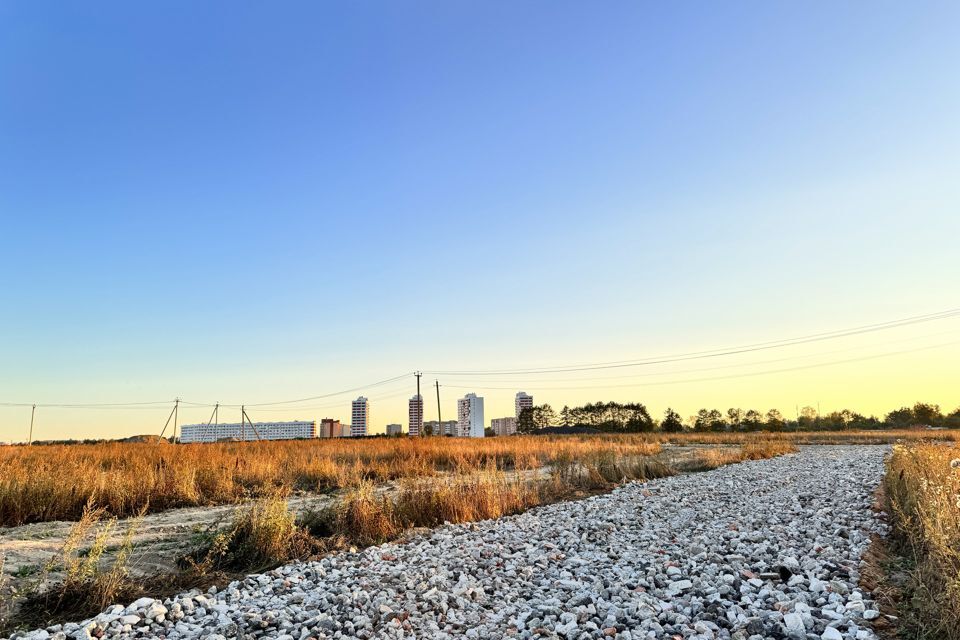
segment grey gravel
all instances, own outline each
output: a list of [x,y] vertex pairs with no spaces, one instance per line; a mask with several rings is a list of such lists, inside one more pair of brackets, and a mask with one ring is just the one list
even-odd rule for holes
[[620,639],[680,637],[689,640],[735,639],[868,640],[875,637],[865,620],[880,616],[869,594],[857,588],[861,558],[872,532],[885,533],[881,517],[871,511],[872,492],[881,479],[885,447],[862,446],[806,447],[799,454],[729,466],[709,472],[628,484],[606,495],[537,508],[517,516],[464,525],[448,525],[405,541],[290,565],[204,592],[190,591],[161,602],[146,597],[127,606],[114,605],[93,619],[11,636],[30,639],[147,638],[277,638],[283,640],[338,638],[610,638]]

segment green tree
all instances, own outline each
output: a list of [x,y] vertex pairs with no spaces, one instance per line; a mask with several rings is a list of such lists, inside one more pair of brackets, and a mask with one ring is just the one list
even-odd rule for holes
[[534,409],[530,407],[523,408],[517,419],[517,429],[518,433],[531,433],[535,430],[534,413]]
[[726,431],[729,425],[724,420],[722,413],[717,408],[709,411],[708,418],[711,431]]
[[756,431],[761,429],[763,425],[763,419],[761,414],[757,410],[750,409],[745,414],[743,420],[743,425],[746,430],[752,431]]
[[667,408],[664,414],[664,418],[661,424],[661,428],[664,432],[677,433],[683,431],[683,423],[680,415],[671,408]]
[[738,430],[742,429],[743,414],[744,416],[742,409],[736,408],[729,408],[727,411],[727,416],[730,425],[733,429]]
[[939,405],[917,402],[913,408],[913,412],[915,423],[930,426],[937,426],[943,421],[943,415],[940,409]]
[[710,412],[706,409],[700,409],[697,414],[693,418],[693,427],[695,431],[702,432],[710,431],[711,429]]
[[544,404],[533,407],[533,422],[536,429],[544,429],[555,424],[556,420],[556,414],[553,408],[548,404]]
[[785,427],[785,422],[780,411],[774,408],[769,410],[766,415],[766,420],[765,425],[767,429],[774,431],[782,431]]
[[905,428],[915,424],[915,419],[913,411],[910,407],[902,407],[888,413],[884,420],[885,424],[889,427],[898,428]]
[[655,430],[655,424],[646,407],[640,403],[630,403],[622,407],[625,420],[624,425],[626,431],[633,432],[649,432]]
[[818,413],[812,406],[805,406],[801,409],[798,421],[798,428],[803,429],[811,429],[817,426]]
[[945,417],[942,424],[946,427],[955,429],[960,428],[960,407],[959,407]]

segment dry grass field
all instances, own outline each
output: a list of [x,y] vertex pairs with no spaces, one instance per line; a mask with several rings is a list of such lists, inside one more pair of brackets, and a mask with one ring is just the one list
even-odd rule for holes
[[884,488],[897,539],[910,564],[910,575],[904,586],[904,611],[908,616],[908,623],[918,638],[942,638],[952,640],[960,639],[960,446],[908,444],[896,446],[889,460]]
[[325,493],[356,487],[365,482],[380,483],[408,478],[426,478],[444,474],[471,474],[482,470],[519,471],[574,464],[597,467],[610,466],[609,460],[627,460],[659,453],[663,444],[692,445],[740,445],[761,441],[787,444],[884,443],[933,437],[955,439],[957,434],[945,431],[869,431],[865,432],[707,433],[565,436],[520,436],[477,440],[440,438],[351,439],[174,445],[163,443],[112,443],[81,445],[13,446],[0,448],[0,527],[58,520],[78,520],[90,499],[110,516],[127,517],[145,510],[151,513],[179,507],[230,504],[283,491],[290,493]]
[[177,507],[228,504],[281,491],[320,493],[355,487],[365,482],[380,483],[404,478],[473,473],[483,469],[512,470],[535,469],[570,460],[586,463],[607,458],[626,459],[658,453],[662,445],[643,437],[593,437],[561,436],[496,438],[477,440],[448,438],[285,441],[178,445],[163,443],[114,443],[83,445],[17,446],[0,448],[0,527],[36,522],[79,519],[89,499],[111,516],[126,517],[145,510],[155,512]]

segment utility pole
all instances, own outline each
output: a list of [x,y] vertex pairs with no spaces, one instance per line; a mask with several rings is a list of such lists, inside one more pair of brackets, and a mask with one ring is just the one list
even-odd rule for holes
[[259,433],[254,425],[250,419],[245,412],[245,408],[242,406],[242,427],[245,441],[245,428],[243,425],[245,421],[249,423],[257,441],[261,440]]
[[175,445],[178,441],[177,440],[178,416],[178,410],[180,399],[176,397],[175,401],[174,412],[173,442]]
[[166,430],[169,425],[171,420],[173,419],[177,412],[179,401],[178,397],[175,402],[175,405],[168,416],[157,442],[159,443],[162,440]]
[[[416,376],[417,386],[417,391],[416,398],[418,409],[418,416],[419,422],[418,429],[418,436],[423,436],[423,412],[424,414],[423,408],[424,404],[420,389],[420,379],[422,375],[422,372],[418,371],[413,374]],[[409,425],[408,427],[408,433],[409,431]]]
[[437,400],[438,412],[438,431],[440,431],[439,435],[444,435],[443,429],[440,400],[440,386],[438,381],[439,380],[435,381],[436,387]]
[[208,421],[207,425],[214,424],[218,424],[218,414],[219,402],[215,404],[215,407]]
[[28,445],[32,445],[32,434],[33,430],[35,413],[36,406],[34,403],[32,406],[29,435]]
[[246,420],[245,406],[241,404],[241,441],[245,441],[245,418]]

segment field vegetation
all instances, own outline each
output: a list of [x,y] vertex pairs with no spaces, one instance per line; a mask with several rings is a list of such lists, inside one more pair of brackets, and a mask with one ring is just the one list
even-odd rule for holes
[[[539,469],[576,469],[582,474],[588,468],[600,476],[610,475],[612,467],[659,453],[664,445],[742,445],[758,441],[789,444],[888,443],[906,439],[956,439],[958,432],[921,430],[753,433],[709,432],[580,435],[576,436],[518,436],[482,439],[422,438],[385,438],[247,442],[177,445],[166,443],[107,443],[76,445],[18,446],[0,447],[0,527],[57,520],[78,521],[90,499],[109,517],[128,517],[144,511],[156,512],[179,507],[230,504],[277,493],[326,493],[408,479],[469,475],[485,469],[522,474]],[[733,456],[729,451],[711,456]]]
[[913,637],[952,640],[960,639],[960,446],[911,444],[896,446],[889,460],[884,487],[898,550],[907,559],[908,575],[901,588],[900,612],[905,619],[904,630]]
[[364,482],[382,483],[406,478],[471,473],[487,467],[505,471],[526,470],[548,466],[558,459],[583,459],[603,452],[621,459],[658,453],[661,445],[641,438],[519,437],[477,440],[438,438],[373,438],[360,441],[345,439],[300,441],[275,441],[177,445],[165,443],[109,443],[92,445],[20,446],[0,448],[0,527],[53,520],[78,520],[90,498],[111,516],[126,517],[147,509],[150,513],[176,507],[227,504],[271,494],[279,490],[324,493],[358,486]]

